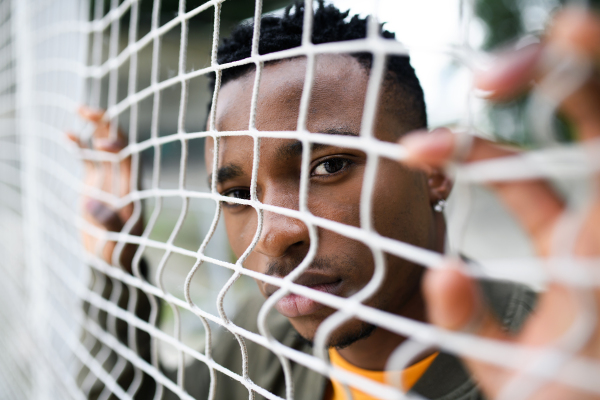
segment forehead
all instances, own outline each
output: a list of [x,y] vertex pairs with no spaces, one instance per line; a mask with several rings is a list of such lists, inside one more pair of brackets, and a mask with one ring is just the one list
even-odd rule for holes
[[[368,79],[367,71],[351,55],[319,55],[316,60],[314,81],[308,113],[307,128],[313,132],[323,132],[327,130],[359,131]],[[302,57],[265,65],[262,74],[258,94],[256,113],[256,129],[261,130],[296,130],[307,65],[306,58]],[[220,131],[248,130],[255,72],[253,71],[244,76],[226,83],[221,89],[217,102],[216,129]]]

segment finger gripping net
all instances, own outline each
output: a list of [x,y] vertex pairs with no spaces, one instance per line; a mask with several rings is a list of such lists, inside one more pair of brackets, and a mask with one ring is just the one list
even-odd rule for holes
[[[261,55],[261,18],[286,2],[255,0],[167,1],[151,0],[0,0],[0,274],[0,342],[6,353],[0,360],[0,392],[8,399],[38,398],[111,399],[218,399],[222,392],[257,399],[305,398],[302,374],[320,375],[339,383],[350,399],[356,390],[381,399],[423,398],[405,389],[398,374],[431,349],[509,371],[494,395],[501,399],[528,399],[554,386],[600,396],[600,364],[584,350],[597,331],[598,259],[578,256],[578,241],[597,203],[600,142],[597,138],[581,142],[561,140],[556,115],[565,101],[596,73],[592,64],[576,54],[562,57],[549,49],[543,77],[518,107],[519,120],[509,113],[511,105],[491,110],[474,87],[473,74],[493,58],[482,47],[482,21],[474,12],[487,1],[424,1],[422,6],[403,1],[331,2],[344,11],[351,5],[367,18],[365,38],[314,44],[311,35],[317,3],[304,2],[300,45]],[[424,88],[431,127],[451,124],[459,144],[452,162],[443,171],[455,181],[449,203],[433,203],[432,215],[445,211],[448,241],[444,254],[385,234],[378,230],[382,174],[390,163],[400,163],[410,154],[398,143],[378,137],[378,113],[389,101],[389,58],[409,55]],[[476,334],[481,322],[475,319],[463,331],[451,331],[388,311],[376,300],[399,263],[435,269],[460,262],[462,273],[482,282],[500,282],[514,288],[503,312],[516,314],[515,296],[544,296],[559,285],[577,310],[567,327],[548,344],[533,346],[512,335],[510,340],[496,340]],[[319,56],[335,54],[370,55],[360,126],[356,136],[311,130],[312,106],[319,81]],[[353,224],[325,216],[312,203],[313,150],[320,145],[365,155]],[[507,184],[536,185],[550,180],[562,202],[543,258],[537,257],[522,231],[484,186],[497,190]],[[331,363],[329,345],[341,329],[356,320],[406,338],[387,358],[388,381],[381,383]],[[354,292],[342,297],[301,282],[306,273],[321,265],[328,234],[369,253],[370,276]],[[304,58],[302,92],[292,130],[262,130],[260,110],[266,72],[280,60]],[[261,177],[272,153],[264,153],[272,143],[299,143],[296,196],[286,204],[267,201]],[[286,274],[272,273],[273,259],[254,268],[275,220],[305,229],[305,251]],[[218,123],[217,102],[236,68],[251,70],[246,130],[228,130]],[[315,327],[310,348],[274,308],[283,298],[307,298],[334,310]],[[249,179],[246,197],[220,191],[217,179],[233,140],[245,140]],[[249,56],[220,64],[217,50],[233,21],[252,26]],[[527,1],[522,10],[519,47],[525,47],[551,17],[552,2]],[[482,143],[481,138],[518,141],[530,150],[467,163],[468,155]],[[454,36],[428,31],[432,40],[416,40],[409,30],[425,25],[437,6],[453,10]],[[251,210],[242,233],[223,222],[233,204]],[[527,124],[528,139],[485,135],[500,126],[517,131]],[[395,17],[406,23],[397,40],[382,37],[382,21],[394,26]],[[266,300],[258,302],[254,280],[274,288]],[[516,330],[517,323],[502,315],[505,330]]]

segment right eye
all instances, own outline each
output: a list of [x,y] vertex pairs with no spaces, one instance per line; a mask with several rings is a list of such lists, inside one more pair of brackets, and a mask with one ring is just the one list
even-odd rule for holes
[[[248,189],[238,188],[232,188],[222,193],[221,195],[227,197],[246,200],[250,200],[251,197],[250,192]],[[237,203],[231,202],[224,202],[224,205],[231,207],[244,206],[242,205]]]

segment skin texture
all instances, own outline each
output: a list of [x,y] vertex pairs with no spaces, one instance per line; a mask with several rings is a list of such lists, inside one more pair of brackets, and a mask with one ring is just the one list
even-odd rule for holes
[[[438,175],[408,168],[392,160],[381,159],[374,194],[374,226],[383,235],[429,249],[442,251],[444,226],[441,214],[432,211],[432,205],[447,194],[449,183]],[[323,55],[318,58],[307,126],[311,132],[351,135],[359,134],[368,77],[367,71],[352,57],[345,55]],[[312,150],[308,208],[314,215],[358,227],[360,198],[366,155],[354,149],[320,145]],[[296,129],[307,61],[302,57],[265,66],[260,85],[255,127],[261,131],[292,131]],[[370,250],[363,244],[320,227],[318,253],[307,274],[328,277],[326,282],[339,282],[333,293],[347,298],[363,288],[373,276],[374,261]],[[299,220],[271,212],[265,212],[261,237],[255,248],[244,263],[245,268],[282,277],[292,271],[302,260],[308,251],[310,240],[307,227]],[[301,160],[301,144],[295,140],[263,138],[261,142],[257,187],[258,200],[265,204],[298,210]],[[382,287],[367,303],[380,309],[420,320],[424,320],[424,307],[419,287],[423,269],[397,257],[387,256],[388,274]],[[221,138],[217,187],[220,194],[249,199],[253,154],[253,139],[247,136]],[[218,131],[247,131],[254,77],[252,72],[221,87],[217,104],[216,127]],[[341,350],[342,355],[357,366],[370,369],[383,369],[387,356],[403,339],[382,329],[376,329],[372,335]],[[257,213],[250,205],[225,205],[223,213],[232,249],[238,258],[248,248],[257,230]],[[384,106],[379,109],[375,133],[379,139],[392,142],[405,132],[402,127],[409,125],[389,103],[390,96],[384,93],[381,100]],[[321,308],[313,313],[290,318],[292,325],[305,339],[312,340],[320,323],[334,311],[329,308]],[[366,326],[363,322],[353,320],[336,330],[330,339],[331,345],[337,346],[353,341]],[[210,139],[206,147],[206,161],[208,170],[212,175],[213,143]],[[264,296],[271,295],[276,288],[259,281],[259,287]],[[323,161],[344,166],[334,173],[327,173]]]

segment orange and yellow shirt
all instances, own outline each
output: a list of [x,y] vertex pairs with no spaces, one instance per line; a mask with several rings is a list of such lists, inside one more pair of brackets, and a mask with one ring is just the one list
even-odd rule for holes
[[[389,374],[396,374],[399,372],[375,371],[367,370],[356,367],[348,362],[333,348],[329,350],[329,355],[332,365],[380,383],[388,383]],[[401,371],[401,380],[404,390],[408,391],[416,383],[429,367],[439,353],[435,353]],[[341,383],[332,379],[333,395],[325,400],[346,400],[345,390]],[[376,398],[350,386],[354,400],[376,400]]]

